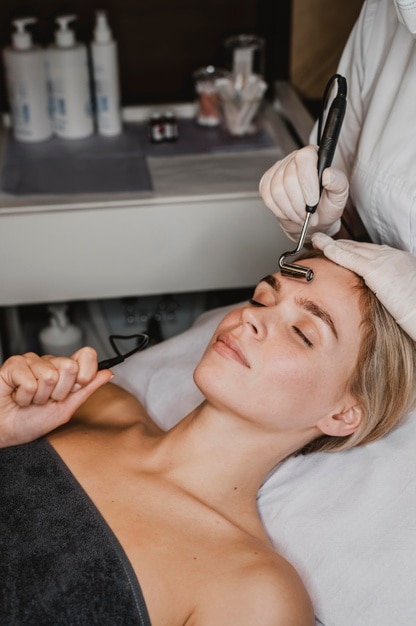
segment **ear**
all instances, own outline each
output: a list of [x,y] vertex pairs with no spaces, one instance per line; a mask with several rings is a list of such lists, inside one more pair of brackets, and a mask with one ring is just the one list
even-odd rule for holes
[[321,419],[317,424],[318,429],[320,429],[323,434],[340,437],[348,436],[357,430],[363,418],[363,408],[358,404],[352,404],[338,413],[332,414]]

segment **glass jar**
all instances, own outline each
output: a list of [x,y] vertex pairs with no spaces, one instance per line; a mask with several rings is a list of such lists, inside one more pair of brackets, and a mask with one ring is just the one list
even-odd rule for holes
[[215,82],[218,78],[222,78],[228,76],[227,70],[210,65],[205,67],[200,68],[194,72],[193,76],[195,83],[195,90],[197,94],[197,103],[196,120],[199,125],[211,127],[219,126],[222,120],[221,102],[218,96],[217,88]]

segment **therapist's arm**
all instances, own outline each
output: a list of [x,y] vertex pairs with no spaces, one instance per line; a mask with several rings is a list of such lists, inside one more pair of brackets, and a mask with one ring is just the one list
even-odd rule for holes
[[91,394],[111,379],[113,374],[108,370],[97,372],[97,356],[94,349],[86,347],[76,352],[71,358],[46,356],[40,357],[33,353],[10,357],[0,368],[0,448],[26,443],[45,435],[68,421],[79,406],[86,401]]

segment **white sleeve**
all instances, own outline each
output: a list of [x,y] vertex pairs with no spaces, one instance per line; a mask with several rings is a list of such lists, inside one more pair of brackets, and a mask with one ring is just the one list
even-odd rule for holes
[[[334,165],[344,171],[349,179],[353,163],[363,118],[363,95],[362,88],[365,69],[365,62],[367,50],[374,26],[374,17],[380,0],[367,0],[362,7],[360,14],[350,34],[342,54],[338,67],[337,72],[345,77],[347,82],[347,109],[334,160]],[[311,143],[316,144],[316,124],[310,136]]]

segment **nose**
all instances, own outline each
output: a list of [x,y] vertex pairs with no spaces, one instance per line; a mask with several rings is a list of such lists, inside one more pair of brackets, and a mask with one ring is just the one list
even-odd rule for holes
[[241,319],[242,325],[259,340],[265,336],[266,332],[266,324],[265,315],[266,307],[260,307],[256,308],[250,305],[243,308],[241,314]]

